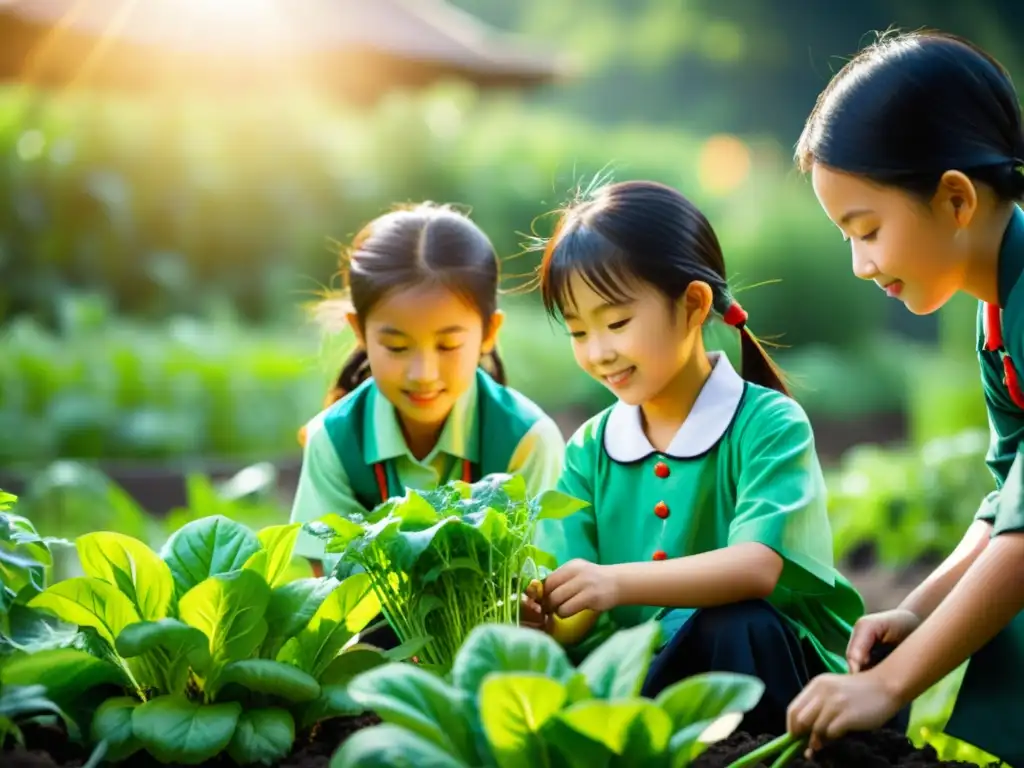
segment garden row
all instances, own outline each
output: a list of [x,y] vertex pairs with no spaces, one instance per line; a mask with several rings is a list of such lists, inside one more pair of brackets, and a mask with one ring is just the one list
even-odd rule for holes
[[[57,334],[23,318],[0,328],[0,430],[22,436],[17,443],[0,444],[0,467],[30,471],[57,459],[101,460],[110,464],[174,465],[189,461],[219,462],[292,461],[298,456],[297,428],[314,414],[347,352],[348,334],[321,340],[319,330],[300,323],[277,329],[243,327],[234,322],[178,318],[156,326],[118,319],[86,297],[66,304],[68,318]],[[916,382],[909,376],[922,368],[927,353],[903,346],[904,355],[895,359],[885,341],[854,350],[818,347],[779,351],[778,360],[793,379],[793,393],[817,424],[823,451],[833,456],[853,442],[902,438],[901,413],[918,410],[915,402],[954,378],[946,371]],[[499,343],[513,385],[570,428],[610,402],[607,391],[578,368],[565,333],[530,300],[515,298],[504,303],[508,317]],[[709,345],[735,354],[735,334],[709,326]],[[954,432],[966,425],[985,426],[984,415],[971,410],[951,426]],[[929,407],[911,424],[935,425],[936,413]],[[956,402],[943,388],[943,422]],[[978,387],[977,375],[967,377],[969,386]],[[878,426],[861,427],[874,416]]]
[[[30,521],[9,509],[0,513],[0,638],[0,738],[14,746],[5,766],[32,755],[68,766],[126,762],[131,765],[399,766],[649,766],[758,765],[749,736],[729,738],[764,691],[759,679],[714,672],[680,681],[652,700],[638,695],[648,665],[661,640],[656,622],[591,638],[594,649],[580,664],[549,634],[518,626],[519,594],[527,581],[544,578],[552,559],[530,543],[537,520],[571,515],[582,503],[553,491],[528,499],[522,478],[492,476],[474,485],[455,482],[434,491],[393,498],[359,521],[330,515],[317,523],[273,525],[255,531],[221,514],[200,515],[173,533],[158,553],[139,539],[115,532],[90,532],[71,542],[40,537]],[[323,578],[310,577],[291,555],[299,535],[320,537],[336,563]],[[50,581],[53,552],[74,546],[83,575]],[[901,736],[895,754],[896,764],[940,765],[931,750],[917,751]],[[832,756],[849,755],[837,765],[866,765],[864,739],[847,739],[830,748]],[[393,629],[401,644],[384,651],[361,637],[383,622]],[[779,765],[796,758],[800,745],[784,737],[770,742]],[[878,744],[891,746],[891,737],[881,733]]]

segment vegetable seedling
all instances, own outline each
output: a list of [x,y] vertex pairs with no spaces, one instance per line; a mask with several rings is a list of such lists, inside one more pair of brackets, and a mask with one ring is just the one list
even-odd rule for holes
[[777,754],[775,761],[771,764],[771,768],[783,768],[791,762],[795,756],[806,747],[807,739],[803,737],[798,737],[790,733],[786,733],[781,736],[765,744],[732,763],[728,768],[750,768]]

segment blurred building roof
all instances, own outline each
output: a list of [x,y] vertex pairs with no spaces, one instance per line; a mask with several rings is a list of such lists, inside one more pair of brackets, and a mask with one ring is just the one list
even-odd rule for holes
[[300,82],[365,101],[392,87],[420,87],[446,77],[463,78],[484,87],[526,87],[568,74],[564,63],[556,55],[491,28],[443,0],[81,0],[0,0],[0,78],[49,87],[144,89],[171,87],[188,91],[214,89],[278,87]]

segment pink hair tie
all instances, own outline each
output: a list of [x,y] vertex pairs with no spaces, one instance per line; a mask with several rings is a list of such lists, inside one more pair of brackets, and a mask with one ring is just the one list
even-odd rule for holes
[[735,327],[742,329],[745,324],[748,316],[746,311],[737,302],[733,301],[723,315],[723,319],[726,324]]

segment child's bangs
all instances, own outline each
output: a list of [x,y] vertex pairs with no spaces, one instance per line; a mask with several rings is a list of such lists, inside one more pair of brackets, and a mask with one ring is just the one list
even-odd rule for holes
[[628,302],[633,298],[627,288],[636,282],[637,277],[631,269],[629,260],[625,252],[599,233],[585,226],[581,226],[563,235],[553,247],[544,270],[541,285],[542,299],[546,310],[551,316],[572,314],[577,305],[572,286],[572,277],[577,274],[587,286],[609,303],[615,304]]

